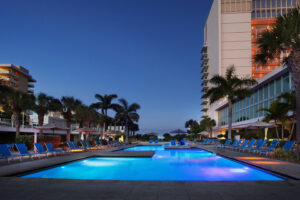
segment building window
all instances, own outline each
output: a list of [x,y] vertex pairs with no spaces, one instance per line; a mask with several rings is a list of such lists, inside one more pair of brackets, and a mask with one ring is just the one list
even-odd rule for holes
[[280,7],[281,5],[280,0],[277,0],[277,7]]
[[261,2],[261,8],[265,8],[265,1],[263,0]]
[[252,9],[255,9],[255,1],[252,1]]
[[267,8],[270,8],[270,0],[267,0]]
[[264,100],[267,99],[268,99],[269,95],[269,90],[268,92],[269,87],[267,86],[265,86],[264,89]]
[[281,93],[281,79],[277,79],[279,80],[276,80],[276,96],[280,95]]
[[288,92],[290,87],[288,86],[290,86],[289,81],[289,76],[288,75],[284,77],[283,80],[283,92]]
[[270,18],[271,16],[271,11],[269,10],[267,10],[267,17]]
[[272,17],[276,17],[276,11],[274,10],[272,10]]
[[258,0],[256,0],[256,9],[259,8],[260,8],[260,1]]
[[270,98],[273,98],[274,96],[274,83],[273,81],[270,85],[270,92],[269,95],[270,93]]
[[282,0],[282,7],[286,7],[286,1],[284,0]]

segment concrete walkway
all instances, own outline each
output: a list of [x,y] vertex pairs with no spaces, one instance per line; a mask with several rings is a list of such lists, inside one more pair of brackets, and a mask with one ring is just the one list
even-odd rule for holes
[[215,199],[220,200],[277,200],[294,199],[300,195],[300,181],[230,181],[226,182],[210,181],[188,181],[158,181],[154,182],[144,181],[112,181],[90,180],[77,180],[55,179],[35,179],[11,177],[12,178],[0,178],[0,187],[1,199],[10,200],[31,200],[35,199],[52,200],[64,200],[68,199],[75,200],[87,200],[91,199],[108,200],[211,200]]
[[222,156],[226,157],[230,157],[255,166],[280,173],[289,175],[295,178],[300,179],[300,164],[282,161],[273,159],[266,157],[260,156],[257,154],[253,154],[245,152],[239,152],[227,149],[222,148],[217,148],[213,145],[197,145],[198,147],[215,153]]

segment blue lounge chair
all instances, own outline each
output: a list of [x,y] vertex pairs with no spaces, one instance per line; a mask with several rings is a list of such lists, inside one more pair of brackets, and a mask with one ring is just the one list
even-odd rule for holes
[[284,144],[283,149],[287,151],[291,150],[294,145],[295,142],[293,141],[286,141],[285,146]]
[[176,145],[176,144],[175,140],[171,140],[171,145]]
[[203,141],[201,142],[199,142],[199,144],[203,144],[207,142],[209,140],[207,139],[203,139]]
[[180,145],[185,145],[185,140],[181,139],[183,140],[180,140]]
[[7,144],[8,147],[10,151],[13,151],[14,149],[14,144]]
[[220,144],[215,147],[219,148],[223,148],[227,146],[230,146],[231,142],[231,139],[227,139],[224,144]]
[[11,154],[10,150],[8,146],[9,145],[4,144],[0,144],[0,154],[1,158],[6,159],[7,159],[7,160],[9,164],[10,159],[12,159],[18,157],[19,157],[19,158],[21,162],[22,156],[23,155],[17,154]]
[[239,150],[245,152],[246,151],[250,151],[254,144],[255,144],[256,140],[257,139],[252,139],[254,140],[251,140],[247,146]]
[[158,143],[158,140],[156,138],[155,143]]
[[[233,149],[239,147],[242,141],[243,140],[237,140],[239,141],[235,140],[235,142],[230,146],[228,146],[229,149]],[[235,144],[234,145],[234,143],[235,143]]]
[[69,150],[75,150],[74,144],[71,142],[67,142],[67,144],[69,148]]
[[153,143],[153,142],[152,138],[150,141],[149,139],[149,143]]
[[259,139],[256,144],[256,146],[251,148],[249,151],[249,152],[253,152],[253,153],[257,152],[263,148],[265,148],[263,147],[267,144],[268,140],[269,139],[263,140]]
[[46,149],[47,147],[47,152],[52,153],[56,156],[57,153],[65,153],[65,151],[59,150],[55,150],[53,147],[52,143],[45,143]]
[[277,140],[273,140],[272,142],[267,149],[263,149],[259,151],[259,154],[264,154],[268,155],[269,153],[273,152],[279,143],[279,141]]
[[41,143],[34,143],[35,148],[40,155],[46,155],[48,158],[48,154],[50,154],[46,151],[45,150]]
[[223,146],[226,148],[231,148],[237,145],[238,141],[239,140],[234,140],[234,142],[230,145]]
[[95,141],[96,145],[99,149],[101,146],[104,146],[101,144],[96,140]]
[[232,149],[239,151],[241,149],[245,148],[249,140],[245,140],[242,145],[234,148]]
[[19,152],[22,156],[29,156],[32,160],[33,158],[33,156],[38,156],[40,159],[40,154],[38,153],[30,153],[27,148],[25,144],[16,144],[16,146]]
[[86,141],[86,144],[88,148],[95,149],[100,149],[96,146],[92,146],[89,141]]
[[[94,149],[95,151],[96,148],[91,146],[91,145],[88,141],[84,142],[86,141],[80,141],[82,146],[83,146],[84,149],[93,150]],[[89,143],[89,145],[86,144]]]

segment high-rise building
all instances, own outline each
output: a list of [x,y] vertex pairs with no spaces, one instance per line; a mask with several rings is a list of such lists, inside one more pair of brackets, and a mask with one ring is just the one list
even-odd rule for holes
[[[295,7],[300,5],[300,0],[214,0],[205,25],[204,34],[204,43],[201,51],[202,55],[201,59],[202,61],[201,67],[202,91],[203,95],[207,91],[210,86],[208,80],[214,75],[225,75],[226,70],[229,66],[234,65],[238,76],[248,76],[258,80],[267,74],[279,67],[282,59],[287,56],[288,52],[284,52],[273,60],[268,61],[265,65],[255,63],[254,58],[255,54],[260,50],[257,47],[256,42],[262,32],[272,28],[276,21],[276,17],[285,14]],[[226,103],[226,99],[210,104],[207,99],[203,99],[202,103],[203,107],[201,111],[203,112],[203,117],[209,117],[216,120],[218,125],[219,115],[218,108]]]
[[31,83],[36,82],[29,73],[29,71],[23,67],[18,65],[6,64],[0,64],[0,76],[1,84],[4,84],[17,90],[24,92],[34,92],[29,88],[33,88],[35,86]]

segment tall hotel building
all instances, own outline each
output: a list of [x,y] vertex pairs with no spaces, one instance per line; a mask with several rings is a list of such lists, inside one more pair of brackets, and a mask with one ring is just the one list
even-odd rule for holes
[[[233,123],[249,122],[263,116],[263,111],[257,114],[256,110],[262,106],[267,107],[271,102],[260,104],[258,102],[263,101],[272,96],[272,98],[280,93],[292,89],[291,76],[284,67],[279,67],[283,57],[287,55],[285,51],[278,57],[264,65],[259,64],[254,62],[254,56],[258,50],[255,42],[262,32],[272,28],[272,26],[276,21],[276,17],[284,14],[288,12],[293,8],[300,5],[300,0],[214,0],[204,30],[204,44],[201,51],[202,55],[201,73],[202,85],[202,93],[204,94],[210,86],[209,79],[214,75],[224,75],[228,66],[235,65],[237,75],[242,76],[248,76],[258,80],[258,85],[252,88],[257,94],[257,99],[253,95],[253,99],[246,100],[245,105],[238,102],[240,101],[235,102],[233,108]],[[208,99],[203,99],[202,104],[203,117],[209,117],[216,120],[217,126],[213,134],[217,134],[226,129],[226,106],[227,104],[226,99],[210,104]],[[284,80],[288,81],[288,85],[284,85]],[[270,86],[271,82],[277,86],[277,91],[274,85]],[[276,80],[281,77],[280,81]],[[273,81],[275,76],[277,79]]]
[[33,76],[30,75],[28,70],[23,67],[19,65],[5,64],[0,64],[0,76],[1,84],[7,85],[8,86],[14,89],[24,92],[33,92],[32,88],[34,87],[33,82],[35,82],[37,81],[31,77]]

